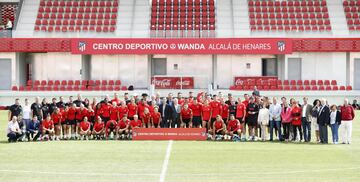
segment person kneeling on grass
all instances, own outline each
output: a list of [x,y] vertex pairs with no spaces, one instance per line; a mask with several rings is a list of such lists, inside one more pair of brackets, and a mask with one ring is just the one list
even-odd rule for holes
[[20,138],[24,135],[23,134],[21,130],[17,121],[17,117],[15,116],[13,116],[11,121],[9,121],[7,129],[7,132],[8,142],[15,142]]
[[129,138],[128,136],[129,132],[129,128],[130,120],[128,119],[126,114],[124,114],[122,119],[118,122],[117,127],[117,135],[118,133],[117,139],[124,139]]
[[230,120],[228,121],[227,130],[226,134],[230,136],[232,140],[240,140],[241,137],[242,127],[239,120],[234,118],[236,117],[232,114],[230,116]]
[[131,138],[132,132],[135,128],[142,128],[142,124],[141,120],[138,119],[138,115],[134,115],[133,118],[133,120],[131,120],[129,125],[130,129],[129,132]]
[[93,138],[98,140],[103,139],[105,132],[105,125],[100,116],[98,116],[94,125],[92,133],[93,137]]
[[222,140],[223,136],[224,136],[226,131],[226,127],[223,120],[222,119],[220,115],[218,115],[217,114],[216,119],[213,124],[212,130],[209,130],[209,134],[213,135],[212,136],[212,139],[215,140]]
[[152,128],[151,115],[151,114],[148,108],[146,107],[145,106],[144,111],[141,115],[142,122],[144,127],[147,128]]
[[106,124],[105,129],[106,135],[106,139],[108,140],[110,135],[113,134],[113,136],[109,138],[113,139],[116,134],[116,130],[117,122],[114,120],[109,120]]
[[161,117],[161,113],[159,111],[158,113],[158,108],[156,105],[154,108],[154,113],[152,115],[152,123],[154,128],[160,128],[160,124],[162,119]]
[[40,122],[38,120],[37,116],[34,116],[32,120],[28,123],[26,127],[26,131],[25,133],[28,140],[29,141],[33,140],[34,141],[38,141],[36,140],[40,137],[40,133],[41,134],[39,130],[40,130]]
[[55,135],[54,128],[54,124],[52,120],[51,121],[51,116],[48,114],[46,118],[42,123],[42,134],[43,138],[41,139],[46,140],[44,139],[51,140],[49,139],[54,140],[54,133]]
[[89,122],[87,117],[84,117],[84,119],[81,123],[80,121],[80,129],[79,133],[80,135],[80,139],[82,140],[86,139],[87,141],[91,135],[91,133],[90,129],[91,125],[90,122]]
[[193,114],[192,110],[189,108],[188,104],[184,104],[183,108],[181,110],[180,114],[181,128],[192,128],[192,124]]

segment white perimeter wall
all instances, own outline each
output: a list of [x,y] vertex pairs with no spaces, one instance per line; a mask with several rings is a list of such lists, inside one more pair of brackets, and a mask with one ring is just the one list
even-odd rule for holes
[[[354,61],[356,59],[360,59],[360,53],[358,52],[355,53],[355,52],[348,54],[350,55],[349,58],[349,83],[347,84],[354,86],[354,72],[355,74],[354,66],[355,68]],[[360,70],[356,70],[359,71],[360,71]]]
[[[194,77],[194,83],[195,88],[207,88],[209,84],[211,84],[212,83],[213,71],[212,55],[154,55],[153,58],[166,58],[167,60],[167,76],[187,76]],[[174,69],[175,64],[179,65],[178,66],[178,70]]]
[[0,58],[3,59],[10,59],[11,61],[11,84],[14,85],[18,85],[18,81],[16,73],[17,73],[16,58],[16,53],[10,53],[0,52]]
[[27,55],[27,60],[32,66],[32,78],[35,80],[81,80],[80,74],[81,66],[81,55],[74,55],[70,53],[32,53]]
[[[339,85],[346,85],[346,53],[304,53],[294,53],[290,55],[285,55],[285,60],[288,60],[288,58],[301,58],[302,62],[302,66],[301,71],[302,69],[301,79],[304,80],[337,80]],[[287,61],[285,61],[285,72],[287,73],[292,70],[287,70]],[[285,74],[285,79],[287,79],[287,74]]]
[[137,88],[148,88],[149,83],[150,79],[149,76],[148,55],[91,55],[91,69],[90,71],[91,79],[98,80],[102,80],[119,79],[122,81],[122,85],[127,85],[125,86],[133,85]]
[[[234,77],[239,76],[261,76],[262,74],[262,58],[275,58],[275,56],[273,55],[217,55],[216,73],[217,79],[216,83],[218,84],[220,88],[228,88],[232,85],[234,84]],[[250,69],[246,66],[249,62],[250,64]]]

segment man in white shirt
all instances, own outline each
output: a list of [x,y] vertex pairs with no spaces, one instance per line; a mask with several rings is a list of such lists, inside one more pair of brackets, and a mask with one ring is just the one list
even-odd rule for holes
[[274,97],[273,99],[273,103],[271,104],[269,109],[270,117],[270,141],[273,141],[273,132],[274,126],[277,130],[279,142],[280,141],[282,140],[281,129],[281,106],[278,102],[277,104],[277,98]]
[[9,20],[11,19],[7,19],[7,24],[5,26],[6,30],[12,30],[13,26],[12,21]]
[[308,104],[308,98],[306,97],[303,98],[302,112],[302,125],[304,136],[304,141],[306,142],[310,142],[311,140],[311,126],[312,114],[311,116],[312,109],[312,105]]
[[31,121],[32,120],[31,115],[32,117],[31,110],[31,105],[30,107],[27,97],[25,100],[25,104],[22,109],[23,109],[22,113],[22,117],[24,125],[27,126],[28,126],[28,125]]
[[11,142],[16,142],[18,139],[19,138],[23,136],[23,134],[21,130],[17,121],[17,117],[15,116],[14,115],[11,121],[9,121],[7,129],[7,133],[8,141]]

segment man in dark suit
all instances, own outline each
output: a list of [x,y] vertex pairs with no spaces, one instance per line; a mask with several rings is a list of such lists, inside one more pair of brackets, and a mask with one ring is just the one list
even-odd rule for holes
[[326,101],[327,100],[323,99],[321,101],[321,106],[319,112],[317,121],[319,126],[320,142],[324,144],[327,144],[328,142],[328,128],[327,128],[330,123],[330,110],[328,106],[326,105]]
[[162,121],[160,124],[160,127],[163,128],[168,128],[170,123],[172,119],[173,111],[172,107],[168,104],[167,105],[167,100],[168,99],[164,98],[163,97],[162,102],[159,107],[159,112],[161,113]]

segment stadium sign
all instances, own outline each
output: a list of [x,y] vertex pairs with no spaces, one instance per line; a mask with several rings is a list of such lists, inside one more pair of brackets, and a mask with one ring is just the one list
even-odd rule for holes
[[194,87],[194,78],[192,77],[152,77],[151,79],[152,85],[153,83],[155,85],[155,89],[193,89]]
[[292,54],[292,39],[268,38],[219,38],[197,39],[151,39],[145,38],[143,39],[136,38],[132,39],[71,39],[71,52],[74,54]]
[[206,130],[205,128],[134,128],[132,135],[132,139],[135,140],[205,140],[207,139]]

